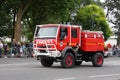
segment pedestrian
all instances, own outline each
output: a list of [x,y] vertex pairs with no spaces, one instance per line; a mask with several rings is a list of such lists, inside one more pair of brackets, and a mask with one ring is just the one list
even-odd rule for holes
[[2,56],[2,51],[3,47],[3,43],[0,39],[0,59]]
[[118,50],[119,48],[118,53],[118,57],[120,57],[120,45],[119,43]]
[[25,42],[23,42],[21,46],[23,51],[23,56],[26,57],[26,49]]
[[32,57],[33,47],[33,43],[29,41],[28,42],[26,45],[27,50],[28,54],[28,57]]
[[113,55],[116,55],[118,51],[118,47],[119,46],[115,45],[113,47]]
[[16,46],[16,56],[20,57],[21,55],[20,50],[22,53],[21,47],[21,43],[19,41]]
[[9,51],[9,47],[6,42],[4,45],[4,58],[7,58],[7,55]]
[[11,55],[16,55],[16,52],[17,44],[15,39],[14,38],[11,44]]
[[115,54],[115,43],[112,48],[112,52],[114,56]]
[[33,55],[33,44],[32,40],[29,44],[30,48],[30,53],[31,57],[35,57]]

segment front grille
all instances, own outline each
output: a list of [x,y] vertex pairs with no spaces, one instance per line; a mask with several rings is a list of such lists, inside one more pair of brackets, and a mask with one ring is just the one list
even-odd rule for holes
[[46,46],[37,46],[37,48],[46,48]]
[[[45,46],[37,46],[37,48],[45,48],[47,47]],[[46,46],[49,48],[53,47],[51,46]]]

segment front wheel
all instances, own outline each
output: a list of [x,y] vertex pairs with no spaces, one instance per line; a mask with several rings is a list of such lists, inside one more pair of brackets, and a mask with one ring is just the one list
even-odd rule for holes
[[62,67],[66,68],[70,68],[74,66],[74,57],[72,53],[68,52],[68,54],[67,52],[65,56],[62,60],[61,63]]
[[54,61],[54,58],[41,58],[43,57],[40,58],[41,64],[45,67],[51,67]]
[[97,53],[93,55],[92,58],[92,62],[93,66],[97,67],[101,67],[103,65],[104,59],[102,54],[101,53]]

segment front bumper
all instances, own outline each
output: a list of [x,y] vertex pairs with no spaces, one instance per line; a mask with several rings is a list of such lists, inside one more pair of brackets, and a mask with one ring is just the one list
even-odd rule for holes
[[40,52],[39,50],[34,50],[35,56],[41,56],[52,57],[57,58],[55,57],[60,57],[61,55],[62,54],[58,51],[50,51],[46,52],[48,51],[44,52]]

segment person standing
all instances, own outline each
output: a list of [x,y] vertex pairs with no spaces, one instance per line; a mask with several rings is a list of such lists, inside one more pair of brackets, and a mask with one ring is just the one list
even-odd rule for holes
[[16,51],[16,56],[19,57],[20,57],[20,53],[21,43],[19,42],[17,42]]
[[3,45],[2,41],[0,39],[0,59],[2,57],[2,53]]
[[5,43],[4,46],[4,58],[7,58],[8,52],[9,51],[9,47],[7,43]]
[[27,56],[28,54],[28,57],[32,57],[33,45],[33,43],[29,41],[28,42],[26,45],[26,47],[28,52]]
[[14,55],[12,54],[16,55],[16,47],[17,45],[15,40],[14,38],[11,44],[11,55]]

